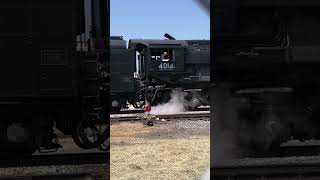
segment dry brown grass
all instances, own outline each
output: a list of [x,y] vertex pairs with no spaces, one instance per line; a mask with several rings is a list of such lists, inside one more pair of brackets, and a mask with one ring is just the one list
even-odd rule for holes
[[119,124],[115,124],[110,127],[111,131],[112,138],[115,140],[117,138],[135,138],[137,135],[149,133],[159,130],[163,129],[155,126],[151,127],[147,127],[145,126],[141,123],[121,123]]
[[[185,180],[192,179],[196,179],[202,175],[207,167],[209,162],[210,143],[209,136],[192,136],[188,138],[178,139],[149,139],[136,137],[139,135],[152,132],[156,130],[166,130],[159,127],[147,127],[137,124],[127,124],[125,125],[119,125],[111,126],[111,179],[124,180],[137,180],[178,179]],[[123,144],[117,144],[120,140]],[[122,126],[125,126],[123,130]]]

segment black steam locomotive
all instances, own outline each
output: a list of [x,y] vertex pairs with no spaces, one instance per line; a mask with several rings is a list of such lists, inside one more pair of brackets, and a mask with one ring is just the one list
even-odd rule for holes
[[[320,6],[320,1],[292,1],[280,0],[276,1],[234,0],[219,0],[213,2],[213,39],[212,74],[214,82],[212,91],[213,105],[213,131],[212,147],[219,148],[212,153],[221,152],[220,148],[228,144],[227,139],[232,139],[231,144],[248,155],[255,155],[278,149],[280,144],[291,139],[307,140],[312,138],[320,139],[319,117],[320,109],[319,93],[320,81],[319,77],[320,59],[320,38],[319,34]],[[217,158],[217,154],[211,155]]]
[[166,33],[168,39],[162,40],[138,39],[131,39],[128,44],[128,48],[126,48],[126,42],[120,37],[111,37],[110,42],[110,48],[111,83],[111,106],[114,111],[118,111],[122,108],[126,107],[127,103],[133,104],[136,107],[142,107],[146,99],[152,105],[167,102],[170,98],[170,92],[176,88],[181,88],[186,94],[186,99],[191,101],[194,107],[201,104],[208,104],[208,90],[210,79],[209,52],[209,40],[176,40]]
[[109,31],[108,24],[108,1],[102,0],[48,0],[44,1],[36,0],[2,0],[0,4],[0,57],[1,61],[0,70],[1,87],[0,92],[0,112],[1,116],[0,129],[0,148],[1,154],[15,153],[15,155],[24,154],[31,154],[37,150],[41,151],[55,149],[60,147],[54,132],[54,127],[61,131],[66,135],[73,135],[75,141],[81,148],[88,148],[97,147],[97,142],[92,140],[83,133],[86,128],[96,132],[99,130],[92,124],[107,124],[106,116],[103,112],[108,112],[109,99],[105,94],[109,94],[108,79],[108,50],[106,45]]

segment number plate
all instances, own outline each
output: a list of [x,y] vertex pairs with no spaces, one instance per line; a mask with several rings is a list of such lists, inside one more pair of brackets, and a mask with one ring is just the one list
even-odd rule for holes
[[174,70],[174,63],[161,63],[158,67],[159,70],[171,71]]

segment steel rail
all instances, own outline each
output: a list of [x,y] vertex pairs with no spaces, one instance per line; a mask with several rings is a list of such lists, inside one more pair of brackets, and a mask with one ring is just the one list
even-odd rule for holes
[[226,179],[235,179],[239,180],[246,179],[265,179],[263,180],[270,179],[309,179],[320,178],[320,164],[310,164],[308,165],[280,165],[250,166],[244,167],[246,166],[232,167],[216,167],[211,169],[211,179],[217,179],[221,180]]
[[43,154],[28,156],[11,156],[3,157],[3,155],[0,159],[0,168],[13,167],[39,166],[60,165],[69,165],[90,164],[99,164],[108,163],[109,161],[109,153],[105,152],[95,152],[91,153],[82,153],[50,154]]
[[212,165],[210,174],[212,179],[217,179],[221,180],[228,179],[235,179],[239,180],[246,179],[280,179],[304,179],[320,179],[320,156],[313,156],[311,157],[297,157],[275,158],[248,158],[236,160],[227,160],[223,162],[217,163]]
[[203,113],[184,114],[176,114],[158,115],[151,115],[147,116],[144,114],[136,114],[125,116],[111,116],[110,118],[110,122],[112,123],[117,122],[136,121],[140,121],[149,119],[147,117],[154,120],[155,119],[163,120],[161,119],[163,119],[167,121],[180,120],[209,120],[210,118],[210,114],[209,112],[205,112]]
[[62,154],[50,154],[27,156],[4,157],[0,158],[0,179],[40,179],[44,180],[47,179],[62,179],[60,180],[67,179],[98,179],[103,180],[108,179],[109,175],[109,154],[105,152],[95,152],[93,153]]

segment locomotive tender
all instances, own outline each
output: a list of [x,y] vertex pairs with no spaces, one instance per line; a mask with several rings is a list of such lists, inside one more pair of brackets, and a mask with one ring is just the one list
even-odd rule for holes
[[217,0],[213,2],[213,34],[212,73],[213,87],[212,91],[213,109],[212,147],[218,149],[212,151],[214,157],[220,152],[219,148],[226,147],[226,139],[232,139],[232,144],[237,146],[246,155],[255,155],[278,149],[280,144],[291,139],[307,140],[312,138],[319,139],[320,135],[319,107],[320,87],[319,71],[320,63],[320,38],[319,34],[320,2],[312,0],[302,1],[295,1],[279,0],[275,1],[265,0]]
[[0,4],[0,57],[1,61],[0,70],[0,112],[1,116],[0,127],[0,148],[1,154],[16,153],[15,155],[24,154],[31,154],[37,150],[56,149],[60,147],[53,130],[54,126],[66,135],[73,135],[74,139],[79,146],[87,149],[96,142],[89,143],[88,139],[79,133],[84,130],[83,122],[87,121],[91,114],[98,114],[100,121],[105,121],[100,118],[99,108],[106,111],[108,98],[101,93],[108,94],[108,79],[100,74],[107,74],[107,59],[108,55],[107,40],[109,31],[108,24],[108,1],[102,0],[48,0],[44,1],[38,0],[2,0]]
[[[128,48],[126,48],[126,42],[120,37],[110,37],[110,50],[111,82],[111,105],[113,110],[117,111],[125,107],[127,102],[131,103],[136,107],[141,107],[145,99],[152,105],[169,101],[171,89],[180,88],[186,92],[189,99],[197,105],[202,104],[208,104],[208,97],[207,95],[210,79],[209,52],[209,40],[176,40],[166,33],[166,36],[171,39],[162,40],[152,39],[131,39],[128,44]],[[170,57],[164,60],[161,56],[165,53]]]

